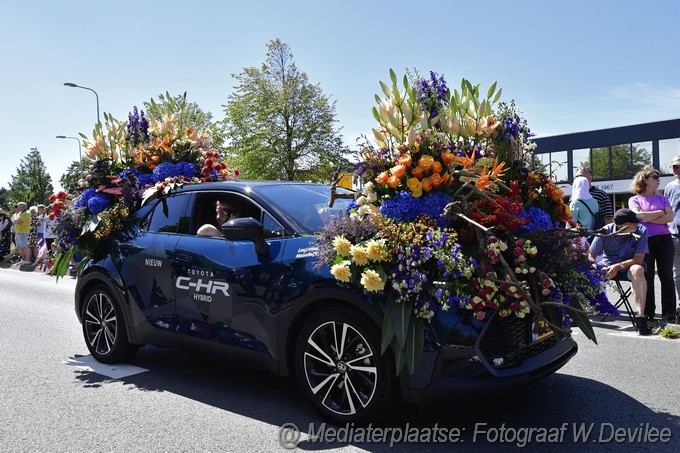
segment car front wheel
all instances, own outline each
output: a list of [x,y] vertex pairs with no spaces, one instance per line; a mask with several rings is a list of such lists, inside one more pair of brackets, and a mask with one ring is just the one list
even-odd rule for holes
[[330,308],[316,313],[307,320],[298,337],[295,353],[296,376],[300,386],[318,410],[327,418],[339,424],[354,422],[360,423],[375,420],[385,413],[388,405],[393,402],[394,372],[387,355],[380,355],[380,343],[376,333],[379,329],[370,326],[353,312],[340,308]]
[[128,340],[122,311],[118,302],[105,285],[98,285],[91,289],[86,297],[82,313],[82,324],[83,334],[88,348],[93,357],[100,362],[109,364],[125,361],[134,355],[139,346],[130,344]]

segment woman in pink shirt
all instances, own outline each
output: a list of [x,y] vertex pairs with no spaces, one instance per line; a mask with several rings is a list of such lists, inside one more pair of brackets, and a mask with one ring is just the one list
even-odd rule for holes
[[631,191],[637,194],[629,199],[629,209],[643,216],[642,223],[647,228],[649,251],[645,257],[647,288],[645,311],[645,315],[649,320],[653,320],[655,311],[654,270],[658,274],[661,286],[662,324],[675,317],[676,297],[673,276],[674,244],[667,223],[673,221],[674,215],[667,197],[656,193],[659,187],[660,173],[654,169],[643,169],[636,174],[631,185]]

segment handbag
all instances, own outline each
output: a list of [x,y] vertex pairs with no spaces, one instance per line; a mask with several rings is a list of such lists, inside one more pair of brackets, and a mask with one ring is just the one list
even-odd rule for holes
[[593,212],[585,202],[579,199],[577,201],[582,203],[586,208],[590,214],[594,217],[595,220],[594,225],[592,228],[594,230],[598,230],[605,226],[605,222],[604,221],[599,214],[599,210],[597,214],[593,213]]

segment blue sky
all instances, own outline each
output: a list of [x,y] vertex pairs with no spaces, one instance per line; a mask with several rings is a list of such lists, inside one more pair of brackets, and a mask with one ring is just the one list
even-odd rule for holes
[[388,81],[390,68],[403,75],[408,67],[426,75],[430,69],[444,75],[450,87],[457,87],[463,77],[486,90],[495,79],[503,90],[503,101],[514,99],[538,137],[680,118],[680,2],[669,0],[571,0],[567,2],[527,1],[442,2],[368,1],[300,1],[260,0],[256,2],[150,0],[138,3],[67,0],[4,2],[0,16],[0,151],[0,187],[8,188],[13,174],[33,146],[39,150],[55,185],[71,162],[78,160],[78,142],[54,138],[58,135],[77,136],[80,131],[91,137],[96,117],[96,97],[91,91],[63,86],[66,81],[93,88],[99,95],[100,109],[123,121],[132,108],[167,91],[176,96],[186,91],[189,99],[222,120],[223,107],[236,82],[230,75],[264,63],[268,41],[278,38],[290,45],[296,64],[336,102],[337,121],[347,145],[354,148],[357,138],[375,126],[371,111],[380,80]]

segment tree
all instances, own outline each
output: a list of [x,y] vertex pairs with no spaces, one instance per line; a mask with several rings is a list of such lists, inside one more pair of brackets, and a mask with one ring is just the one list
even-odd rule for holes
[[[652,156],[651,151],[636,144],[622,144],[609,147],[599,148],[593,148],[591,155],[593,172],[593,176],[597,179],[625,179],[632,178],[639,170],[651,167],[652,163]],[[589,167],[589,162],[580,162],[581,167]]]
[[34,146],[30,151],[26,157],[22,159],[16,175],[12,176],[12,181],[10,182],[9,197],[12,203],[23,201],[29,205],[46,204],[53,191],[53,187],[50,175],[47,172],[39,151]]
[[65,191],[70,194],[75,194],[79,186],[78,182],[83,176],[83,169],[87,169],[91,163],[91,160],[87,158],[83,158],[82,164],[78,161],[73,161],[66,171],[61,177],[59,181]]
[[235,164],[245,179],[269,179],[329,181],[331,170],[339,166],[346,168],[350,165],[344,155],[347,151],[342,144],[342,137],[334,127],[335,120],[335,103],[322,93],[320,86],[309,83],[308,76],[295,65],[289,46],[277,39],[269,42],[266,61],[261,68],[245,68],[241,74],[231,74],[239,83],[234,93],[229,96],[225,109],[224,127],[230,140],[230,163]]
[[9,192],[6,188],[2,187],[0,189],[0,209],[4,209],[5,210],[9,208],[10,207]]

